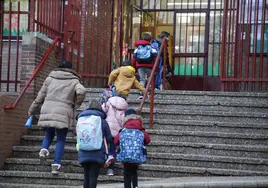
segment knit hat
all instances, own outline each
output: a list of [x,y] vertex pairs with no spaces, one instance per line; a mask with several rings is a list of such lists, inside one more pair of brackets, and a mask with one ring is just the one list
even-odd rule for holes
[[132,62],[129,60],[127,60],[123,62],[123,66],[132,66]]
[[136,115],[137,114],[135,110],[133,109],[127,109],[125,112],[125,116],[131,115],[134,114]]
[[62,61],[59,65],[58,68],[70,68],[71,70],[72,66],[72,65],[70,61],[66,60]]

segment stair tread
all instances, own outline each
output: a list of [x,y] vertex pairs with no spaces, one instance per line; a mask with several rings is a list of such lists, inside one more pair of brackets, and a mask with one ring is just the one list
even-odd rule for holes
[[[204,96],[227,96],[232,97],[230,96],[237,97],[251,97],[264,98],[268,98],[268,93],[266,92],[237,92],[219,91],[198,91],[180,90],[156,90],[155,93],[158,94],[168,94],[181,95],[185,95]],[[86,91],[92,93],[99,93],[100,89],[105,89],[103,88],[86,88]],[[131,94],[140,94],[140,91],[136,89],[131,89],[130,95]]]
[[[190,131],[170,130],[165,130],[149,129],[146,131],[150,134],[160,135],[179,136],[191,136],[208,137],[227,138],[232,138],[249,139],[268,140],[268,136],[267,134],[263,134],[247,133],[249,134],[241,133],[231,133],[219,132],[215,132],[195,131]],[[26,135],[22,136],[22,139],[27,140],[42,140],[43,138],[43,136],[35,135]],[[67,139],[67,141],[76,141],[76,138],[74,137],[68,136]]]
[[[208,126],[226,127],[241,128],[247,128],[264,129],[268,129],[268,128],[267,124],[261,123],[256,124],[252,123],[242,122],[244,123],[236,122],[228,122],[214,121],[210,121],[192,120],[187,120],[169,119],[160,119],[154,118],[154,123],[163,124],[185,125],[189,125],[189,126],[193,125]],[[32,130],[36,130],[38,129],[42,130],[43,128],[37,125],[32,125],[32,126],[29,130],[34,129]],[[144,124],[149,123],[149,118],[143,118],[143,120]]]
[[12,183],[0,183],[0,187],[7,188],[5,187],[20,188],[77,188],[80,186],[73,186],[63,185],[65,186],[57,185],[44,185],[32,184],[28,184]]
[[[241,145],[221,144],[216,144],[204,143],[184,142],[163,141],[162,141],[151,141],[151,142],[149,146],[156,146],[160,145],[169,146],[175,146],[179,147],[180,146],[200,148],[217,149],[227,149],[243,151],[253,151],[251,152],[258,151],[268,151],[268,146],[266,145]],[[40,150],[40,146],[22,146],[18,145],[20,146],[13,146],[13,150],[16,151],[38,151]],[[76,148],[74,147],[66,146],[65,149],[65,151],[77,152]],[[54,145],[50,148],[53,150],[54,149]]]
[[[15,177],[34,178],[42,178],[61,179],[70,179],[83,180],[84,178],[84,174],[80,173],[63,173],[61,172],[57,175],[56,176],[51,174],[51,172],[45,172],[27,171],[23,171],[5,170],[0,170],[0,177]],[[120,181],[122,180],[122,176],[114,176],[100,175],[98,179],[99,180],[101,181],[106,180]],[[151,180],[158,179],[160,178],[144,177],[140,177],[139,179],[143,181],[144,180]]]
[[[226,163],[228,162],[232,163],[251,164],[256,164],[258,165],[263,164],[268,166],[268,159],[258,158],[241,157],[225,156],[204,155],[200,154],[190,154],[170,153],[150,152],[148,152],[148,157],[150,158],[165,159],[184,160],[182,159],[189,160],[213,162],[222,162]],[[38,158],[7,158],[5,162],[7,163],[22,164],[34,164],[38,165],[40,163]],[[62,160],[62,164],[69,164],[76,165],[80,166],[77,160]],[[47,160],[52,162],[53,162],[52,158]]]

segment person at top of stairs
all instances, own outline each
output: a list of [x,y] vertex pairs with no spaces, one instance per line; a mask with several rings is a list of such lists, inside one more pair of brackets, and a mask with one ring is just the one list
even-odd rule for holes
[[112,71],[110,74],[108,82],[108,85],[113,85],[113,82],[116,89],[116,91],[117,95],[121,95],[125,97],[126,98],[128,97],[130,90],[133,86],[136,88],[138,88],[141,92],[145,93],[145,89],[139,82],[136,78],[135,73],[135,68],[130,65],[132,65],[131,61],[124,61],[123,64],[123,66]]
[[[124,114],[128,107],[128,104],[125,99],[119,96],[115,96],[110,98],[109,98],[107,102],[102,104],[102,108],[104,112],[106,112],[107,117],[106,120],[108,122],[113,138],[116,136],[123,127],[124,121],[123,123],[125,115]],[[107,174],[108,175],[114,175],[113,171],[114,167],[114,164],[113,159],[115,158],[116,152],[116,145],[112,142],[110,145],[109,150],[109,154],[104,167],[108,167]]]
[[82,104],[83,100],[84,100],[86,91],[84,87],[81,83],[81,78],[72,68],[72,64],[68,61],[62,61],[58,67],[51,72],[44,82],[43,85],[36,98],[31,105],[28,111],[29,115],[38,115],[40,112],[40,117],[38,122],[38,126],[44,127],[46,133],[45,137],[42,142],[42,147],[39,153],[40,163],[43,164],[46,160],[49,154],[48,150],[51,144],[56,132],[57,136],[56,146],[54,160],[54,164],[51,165],[52,169],[52,174],[58,174],[61,166],[61,159],[63,155],[64,151],[64,147],[68,130],[68,128],[74,126],[74,109]]

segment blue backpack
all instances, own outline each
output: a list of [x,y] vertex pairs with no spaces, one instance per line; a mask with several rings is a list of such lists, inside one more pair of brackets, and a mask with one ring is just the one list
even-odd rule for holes
[[142,163],[146,161],[148,156],[144,155],[144,135],[142,131],[135,129],[130,129],[124,128],[120,133],[120,137],[119,141],[120,145],[120,151],[118,155],[117,156],[117,160],[118,162],[127,163]]
[[97,150],[101,149],[103,140],[102,128],[102,124],[101,119],[99,116],[91,115],[89,116],[83,116],[78,118],[77,127],[76,125],[77,137],[77,143],[76,147],[79,152],[79,150],[83,150],[90,151]]
[[105,89],[101,89],[100,92],[100,98],[99,102],[102,104],[107,103],[108,99],[111,97],[116,96],[116,90],[115,86],[108,86],[111,88]]
[[158,53],[160,49],[161,45],[157,40],[153,40],[151,43],[152,48],[154,48],[157,52]]
[[152,58],[153,60],[152,53],[152,49],[151,45],[139,45],[135,53],[136,53],[136,56],[137,62],[146,64],[147,63],[152,63]]

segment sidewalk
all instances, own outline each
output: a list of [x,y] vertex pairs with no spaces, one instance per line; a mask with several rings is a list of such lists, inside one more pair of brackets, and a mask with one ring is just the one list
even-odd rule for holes
[[[139,188],[255,188],[259,187],[266,188],[268,187],[268,176],[254,176],[232,177],[226,176],[224,177],[185,177],[173,178],[161,179],[157,181],[153,181],[139,182]],[[124,188],[123,183],[119,184],[114,184],[100,185],[96,187],[98,188]]]

